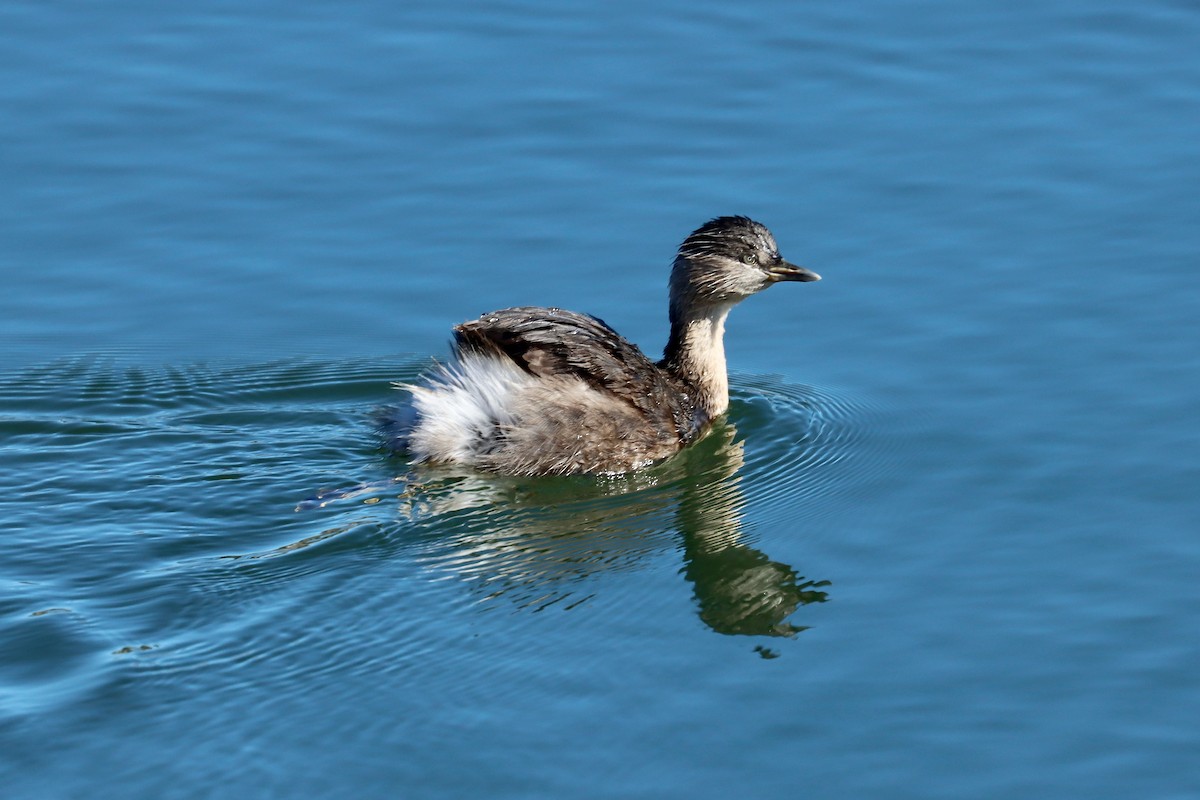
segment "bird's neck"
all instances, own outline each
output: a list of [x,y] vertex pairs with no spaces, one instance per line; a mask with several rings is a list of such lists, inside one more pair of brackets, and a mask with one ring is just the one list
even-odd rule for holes
[[670,338],[664,352],[663,366],[697,393],[697,401],[711,419],[726,412],[729,403],[727,370],[723,341],[725,320],[732,305],[721,304],[693,310],[682,314],[672,314]]

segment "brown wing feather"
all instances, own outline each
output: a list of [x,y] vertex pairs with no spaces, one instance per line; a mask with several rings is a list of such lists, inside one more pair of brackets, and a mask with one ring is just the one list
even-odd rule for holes
[[673,428],[684,441],[691,439],[704,422],[697,418],[695,405],[674,379],[646,357],[637,346],[627,341],[601,320],[595,317],[554,308],[520,307],[495,311],[455,327],[455,345],[458,352],[471,351],[500,355],[509,358],[530,374],[543,378],[570,377],[581,379],[597,390],[606,392],[632,405],[653,424]]

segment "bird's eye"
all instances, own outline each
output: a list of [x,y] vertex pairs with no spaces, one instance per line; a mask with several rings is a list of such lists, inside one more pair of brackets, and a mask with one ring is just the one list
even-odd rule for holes
[[741,257],[742,262],[748,265],[757,263],[757,256],[753,253],[746,253]]

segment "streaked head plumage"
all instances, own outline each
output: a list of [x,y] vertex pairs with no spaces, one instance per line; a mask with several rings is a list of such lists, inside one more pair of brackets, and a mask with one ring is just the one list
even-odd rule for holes
[[689,307],[699,309],[716,305],[731,305],[780,281],[813,281],[821,279],[817,274],[787,262],[781,256],[774,236],[766,226],[748,217],[738,215],[718,217],[710,220],[690,234],[679,247],[671,277],[671,315],[686,314]]

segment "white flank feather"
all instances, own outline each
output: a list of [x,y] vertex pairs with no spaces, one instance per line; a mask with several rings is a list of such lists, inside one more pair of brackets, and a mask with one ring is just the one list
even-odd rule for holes
[[464,353],[456,363],[439,367],[427,386],[406,385],[412,394],[417,420],[408,440],[409,452],[418,460],[471,463],[494,442],[499,430],[513,422],[514,400],[518,392],[529,387],[535,379],[510,360],[472,353]]

